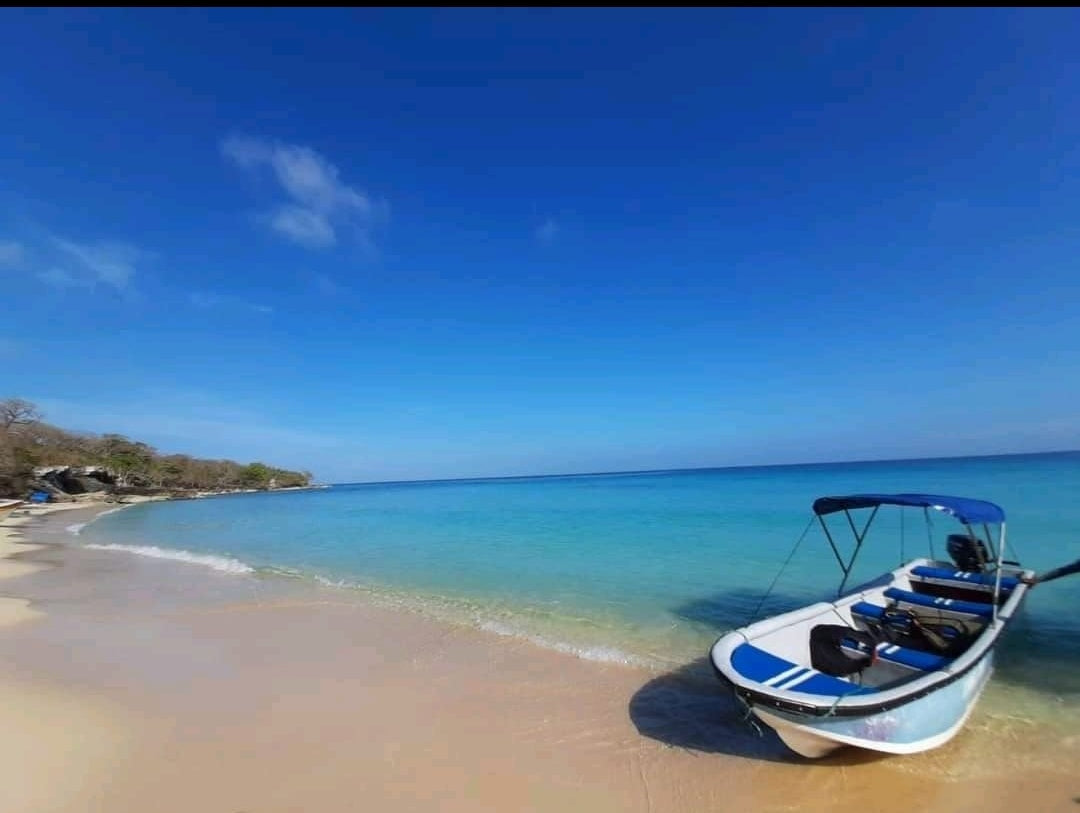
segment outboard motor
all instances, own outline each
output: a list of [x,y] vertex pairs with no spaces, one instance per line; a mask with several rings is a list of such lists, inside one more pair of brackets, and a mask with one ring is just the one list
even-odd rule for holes
[[959,534],[950,534],[947,538],[947,552],[959,569],[964,571],[981,572],[989,561],[989,558],[986,547],[982,541],[969,535]]

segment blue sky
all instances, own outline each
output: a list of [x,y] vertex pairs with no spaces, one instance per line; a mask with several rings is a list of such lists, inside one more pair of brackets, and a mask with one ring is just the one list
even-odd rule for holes
[[1076,11],[163,11],[5,10],[0,13],[0,99],[0,275],[4,290],[0,343],[7,393],[36,400],[55,424],[92,431],[119,431],[173,451],[304,466],[330,481],[496,475],[1049,450],[1080,447],[1080,18]]

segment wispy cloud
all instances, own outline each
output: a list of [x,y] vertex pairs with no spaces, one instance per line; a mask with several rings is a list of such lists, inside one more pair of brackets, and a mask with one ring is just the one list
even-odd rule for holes
[[80,243],[70,240],[55,238],[56,244],[62,252],[72,258],[83,271],[89,273],[95,281],[112,287],[119,291],[125,290],[129,285],[136,272],[135,265],[142,256],[142,252],[129,244],[117,242],[101,242],[93,244]]
[[535,238],[541,243],[547,245],[552,243],[558,235],[560,230],[559,224],[553,218],[547,218],[535,231]]
[[133,280],[137,272],[136,265],[149,255],[129,243],[105,241],[86,243],[54,236],[39,244],[32,253],[19,246],[19,262],[25,264],[32,263],[39,266],[48,266],[35,274],[39,281],[56,288],[92,288],[104,286],[123,294],[130,294]]
[[235,136],[222,141],[221,149],[223,156],[234,165],[254,173],[270,171],[286,198],[260,215],[260,220],[286,239],[308,248],[321,249],[336,245],[340,231],[355,230],[365,241],[377,215],[385,208],[365,193],[344,182],[337,167],[312,148],[259,139]]
[[270,314],[274,312],[274,308],[269,305],[247,301],[233,297],[213,293],[201,292],[192,292],[188,298],[190,303],[194,306],[201,309],[230,308],[250,311],[265,314]]
[[17,267],[21,266],[25,255],[25,249],[21,243],[14,241],[0,241],[0,267]]
[[90,287],[94,284],[91,279],[82,277],[74,274],[62,268],[57,267],[53,267],[37,273],[37,278],[41,281],[55,288],[65,288]]

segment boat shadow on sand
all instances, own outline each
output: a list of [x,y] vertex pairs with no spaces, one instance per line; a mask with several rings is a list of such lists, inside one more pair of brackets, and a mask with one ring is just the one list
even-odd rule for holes
[[[812,765],[856,765],[878,761],[887,755],[851,748],[843,749],[823,759],[807,760],[791,752],[768,727],[747,716],[745,708],[717,678],[707,655],[651,679],[635,692],[628,705],[629,717],[641,735],[670,746],[708,754],[723,754],[766,761]],[[746,622],[747,616],[760,599],[760,595],[736,590],[689,602],[675,610],[674,614],[719,635]],[[761,612],[767,615],[802,606],[807,599],[773,595]]]

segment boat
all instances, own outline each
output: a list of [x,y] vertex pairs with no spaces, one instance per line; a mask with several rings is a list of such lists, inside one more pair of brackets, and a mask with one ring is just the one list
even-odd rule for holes
[[[716,640],[709,654],[715,672],[753,716],[771,728],[792,751],[807,758],[820,758],[840,748],[851,746],[891,754],[910,754],[942,746],[963,727],[993,671],[995,648],[1020,610],[1035,573],[1006,558],[1005,514],[1001,507],[985,500],[939,495],[903,493],[821,497],[813,502],[813,512],[843,573],[836,600],[818,602],[735,629]],[[958,522],[958,531],[947,536],[948,561],[931,557],[915,558],[865,584],[845,592],[845,586],[881,508],[920,509],[929,521],[931,511],[947,515]],[[843,515],[855,541],[849,557],[842,554],[827,519],[836,524],[836,515]]]

